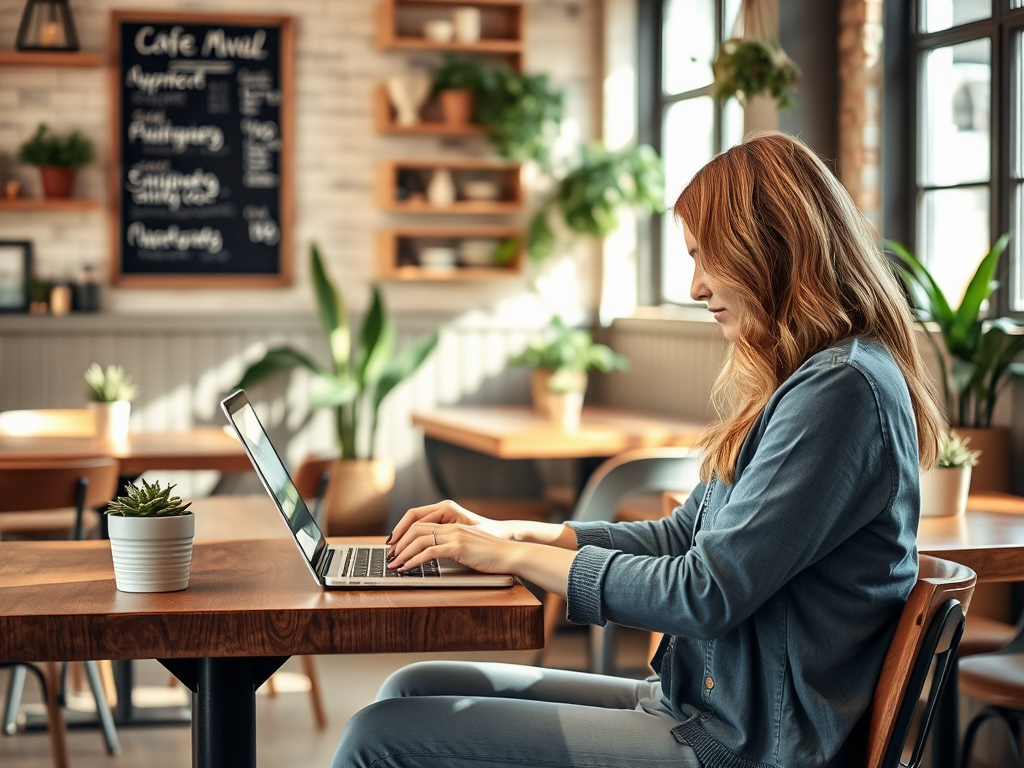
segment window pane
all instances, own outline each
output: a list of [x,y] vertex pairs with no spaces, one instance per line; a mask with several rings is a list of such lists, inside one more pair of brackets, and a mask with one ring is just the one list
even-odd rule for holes
[[1014,233],[1011,240],[1010,247],[1011,288],[1010,307],[1011,311],[1018,312],[1024,311],[1024,184],[1017,183],[1013,196],[1013,214],[1011,220],[1011,225]]
[[712,81],[711,63],[715,53],[715,0],[667,0],[664,7],[665,11],[663,31],[663,91],[668,94],[675,94],[708,86]]
[[966,188],[928,191],[923,193],[919,207],[918,256],[928,267],[952,306],[957,307],[969,282],[989,247],[989,187]]
[[744,135],[744,109],[737,99],[728,99],[723,106],[722,123],[722,150],[724,151],[742,142]]
[[933,32],[991,17],[991,0],[920,0],[919,8],[920,30],[927,33]]
[[932,50],[925,55],[923,65],[922,99],[920,106],[920,184],[928,186],[987,181],[990,175],[990,141],[991,119],[990,90],[991,75],[990,54],[990,40],[986,38]]
[[[662,148],[666,171],[666,206],[669,210],[682,190],[697,171],[710,160],[714,152],[714,105],[711,97],[699,97],[674,103],[667,108],[663,124]],[[685,303],[690,302],[689,289],[692,267],[691,259],[687,253],[681,229],[670,212],[663,217],[662,233],[662,273],[663,295],[666,301]]]
[[1019,32],[1015,35],[1012,47],[1011,76],[1012,88],[1010,94],[1010,106],[1013,128],[1013,140],[1011,144],[1011,175],[1016,179],[1024,179],[1024,99],[1022,95],[1024,91],[1024,32]]

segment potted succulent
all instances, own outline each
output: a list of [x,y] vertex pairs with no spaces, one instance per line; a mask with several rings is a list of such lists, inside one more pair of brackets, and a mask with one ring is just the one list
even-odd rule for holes
[[131,403],[137,393],[137,388],[130,377],[120,365],[111,365],[104,369],[97,363],[93,363],[84,373],[90,409],[94,418],[97,437],[118,441],[126,440],[128,434]]
[[45,124],[40,124],[33,136],[20,147],[18,157],[19,162],[39,166],[45,198],[70,198],[76,172],[80,167],[94,160],[94,151],[91,142],[78,131],[63,135],[51,133]]
[[245,388],[295,368],[305,368],[314,375],[309,403],[313,409],[329,408],[333,411],[340,456],[331,469],[331,478],[324,497],[324,511],[328,535],[357,535],[382,533],[386,524],[388,496],[394,481],[394,462],[390,457],[376,457],[375,442],[380,406],[387,395],[419,368],[438,343],[437,333],[421,338],[400,352],[396,352],[396,329],[386,312],[377,286],[373,287],[371,305],[361,328],[358,345],[353,343],[348,317],[342,297],[328,276],[317,247],[311,246],[311,274],[319,311],[331,354],[330,365],[323,366],[302,351],[286,346],[272,348],[259,360],[249,366],[236,386]]
[[108,530],[117,590],[124,592],[165,592],[185,589],[188,585],[195,527],[194,515],[180,497],[172,496],[173,483],[162,488],[159,481],[152,484],[143,479],[140,486],[129,484],[124,494],[112,501],[106,510]]
[[[523,351],[509,359],[509,364],[531,367],[531,390],[534,409],[562,421],[567,410],[571,424],[576,401],[581,408],[587,384],[587,372],[592,369],[605,373],[628,370],[629,362],[625,356],[615,352],[605,345],[595,343],[589,331],[568,327],[560,316],[555,316],[546,334],[531,340]],[[566,394],[575,394],[579,397],[566,398]]]
[[982,319],[982,310],[997,285],[995,281],[999,260],[1009,241],[1009,234],[1004,234],[995,243],[980,263],[966,290],[959,306],[954,310],[934,277],[918,259],[899,243],[886,242],[897,258],[896,266],[910,297],[916,317],[936,354],[948,420],[961,436],[970,438],[973,445],[981,451],[983,458],[972,474],[972,490],[1009,491],[1009,429],[992,426],[992,418],[997,398],[1011,375],[1024,373],[1024,365],[1014,361],[1024,349],[1024,323],[1008,318]]
[[770,95],[781,109],[793,109],[795,105],[793,94],[801,73],[799,68],[789,57],[776,41],[758,39],[730,38],[722,42],[712,64],[713,78],[713,92],[716,97],[724,100],[736,96],[744,105],[747,99],[761,95]]
[[661,157],[648,145],[632,146],[612,151],[598,143],[582,148],[579,160],[556,184],[553,193],[534,216],[529,226],[527,250],[532,259],[545,260],[555,249],[556,239],[551,223],[552,214],[557,213],[568,229],[576,233],[604,239],[618,228],[620,211],[624,208],[636,206],[655,212],[663,208],[665,178]]
[[936,466],[920,475],[921,516],[941,516],[962,515],[966,508],[972,470],[978,463],[981,452],[969,448],[970,438],[963,438],[954,431],[950,431],[942,438]]

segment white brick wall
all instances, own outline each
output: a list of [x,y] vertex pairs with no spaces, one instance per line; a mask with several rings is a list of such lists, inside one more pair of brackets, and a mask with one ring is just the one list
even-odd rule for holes
[[[104,307],[115,312],[151,312],[296,311],[310,306],[306,261],[308,242],[318,240],[353,309],[361,309],[367,301],[366,285],[375,277],[374,230],[380,226],[417,220],[378,212],[373,205],[374,166],[379,159],[485,153],[484,141],[380,136],[373,133],[371,92],[377,82],[412,65],[433,62],[431,54],[375,51],[373,41],[376,12],[374,0],[293,0],[285,5],[274,0],[131,0],[132,9],[277,14],[286,8],[296,21],[295,101],[295,284],[290,288],[262,291],[106,290]],[[109,95],[106,69],[0,68],[0,178],[19,177],[28,195],[40,193],[37,170],[14,164],[17,148],[42,121],[57,130],[79,129],[95,142],[99,160],[80,171],[76,194],[105,200],[109,154]],[[529,0],[527,66],[532,71],[547,71],[567,92],[566,135],[588,141],[595,132],[594,111],[601,83],[597,65],[600,0]],[[109,250],[106,209],[85,213],[0,213],[0,239],[30,239],[35,243],[37,271],[46,277],[69,274],[90,262],[106,275]],[[512,304],[531,289],[530,278],[486,284],[389,284],[387,302],[397,311],[456,311]],[[118,0],[72,0],[72,7],[83,50],[103,50],[106,46],[109,9],[126,5]],[[577,287],[580,304],[592,304],[594,263],[589,245],[581,244],[566,259],[583,284]],[[0,49],[12,49],[24,0],[0,0]],[[438,219],[438,223],[470,223],[466,218]]]

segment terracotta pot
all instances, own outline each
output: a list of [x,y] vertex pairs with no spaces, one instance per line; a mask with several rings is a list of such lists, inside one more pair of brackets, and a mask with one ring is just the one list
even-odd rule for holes
[[389,458],[368,460],[336,460],[331,469],[331,477],[325,493],[323,514],[325,533],[329,536],[381,535],[387,532],[389,497],[395,481],[395,462]]
[[40,171],[45,198],[70,198],[75,178],[75,172],[67,168],[56,166],[40,166]]
[[921,502],[921,517],[933,517],[961,515],[966,511],[968,491],[971,482],[972,468],[968,467],[936,467],[922,474],[920,480]]
[[970,492],[994,491],[1007,493],[1010,489],[1010,430],[1006,427],[994,427],[979,429],[955,427],[955,432],[963,438],[970,438],[969,449],[981,451],[978,465],[973,468],[970,486]]
[[440,92],[440,100],[445,123],[452,125],[464,126],[472,123],[473,103],[473,92],[465,89],[445,89]]
[[534,410],[538,413],[546,416],[549,415],[548,402],[548,393],[547,384],[554,371],[550,369],[533,369],[531,372],[530,382],[531,386],[531,398]]

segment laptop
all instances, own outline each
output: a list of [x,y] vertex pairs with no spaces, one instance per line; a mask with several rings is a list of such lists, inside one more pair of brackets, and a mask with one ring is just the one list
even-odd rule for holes
[[316,580],[322,587],[343,588],[433,588],[456,587],[508,587],[514,583],[511,575],[482,573],[447,559],[436,559],[403,574],[386,567],[387,545],[331,545],[327,543],[320,529],[299,493],[242,389],[221,401],[221,407],[241,441],[264,487],[275,503]]

